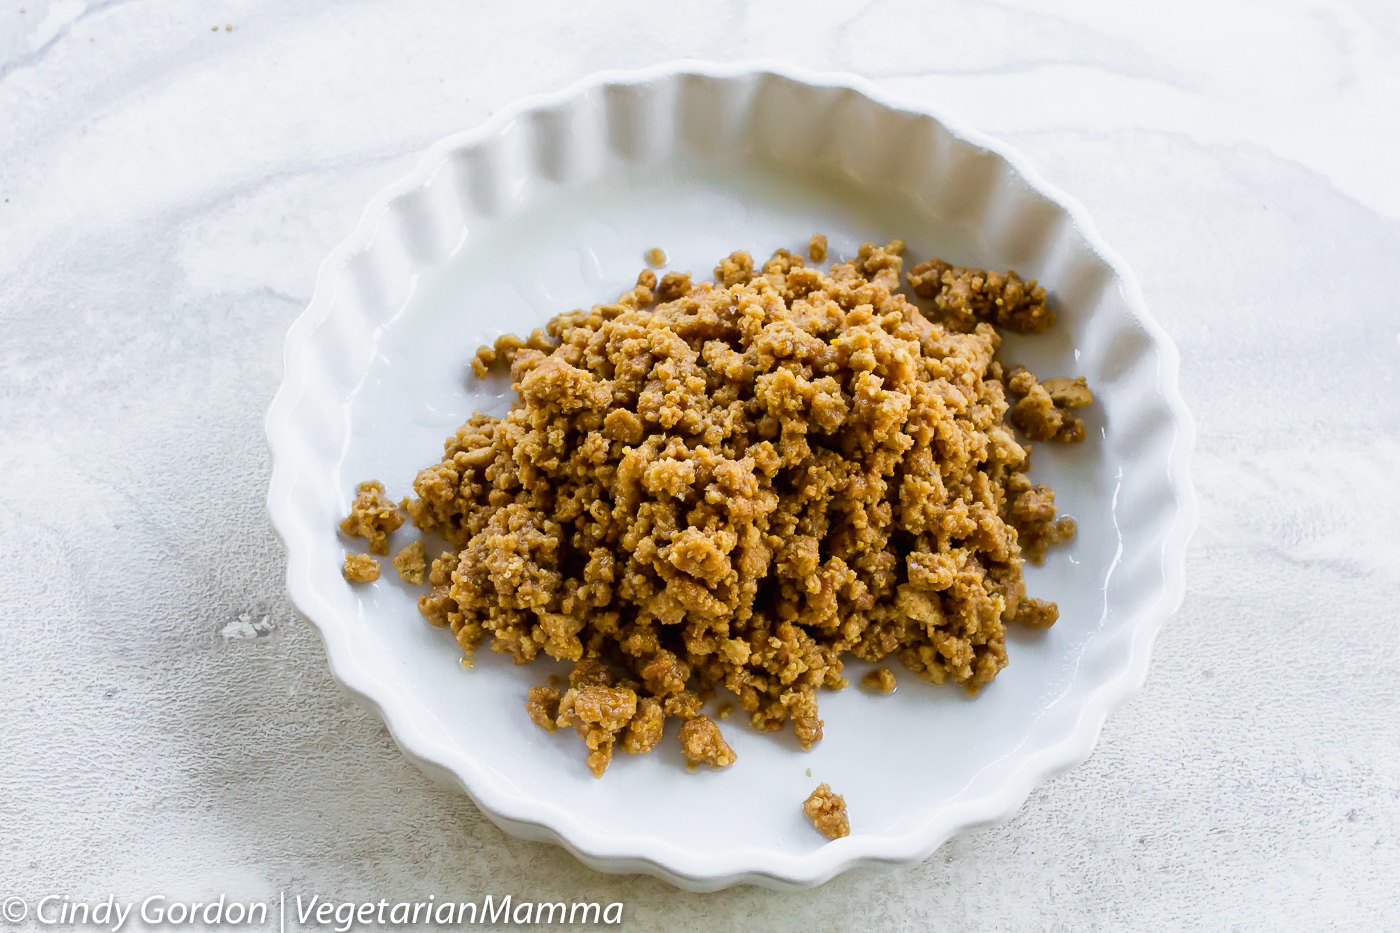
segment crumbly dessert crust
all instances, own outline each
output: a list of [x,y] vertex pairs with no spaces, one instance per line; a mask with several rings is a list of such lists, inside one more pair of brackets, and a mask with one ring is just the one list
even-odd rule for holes
[[404,516],[392,501],[385,497],[383,485],[375,480],[358,484],[356,496],[352,503],[350,514],[340,524],[340,528],[346,535],[368,538],[371,554],[388,555],[388,535],[404,524]]
[[392,563],[400,577],[404,582],[415,585],[421,585],[424,581],[427,565],[425,546],[422,541],[415,541],[399,551],[393,559]]
[[707,716],[702,714],[686,721],[679,732],[683,755],[692,767],[700,764],[704,764],[719,768],[727,767],[735,762],[736,756],[733,750],[724,739],[717,724]]
[[[1052,491],[1028,479],[1032,438],[1074,443],[1086,434],[1075,411],[1093,399],[1082,379],[1046,379],[1001,364],[997,326],[1035,334],[1055,321],[1043,288],[1014,274],[956,267],[937,259],[916,265],[907,281],[929,304],[923,311],[899,291],[904,243],[895,240],[822,270],[783,249],[760,266],[742,251],[720,261],[710,282],[645,270],[617,301],[559,315],[524,341],[509,334],[476,352],[473,370],[508,364],[518,398],[504,418],[477,413],[445,443],[443,459],[419,473],[405,507],[418,529],[444,537],[454,549],[434,560],[419,610],[434,624],[448,627],[468,655],[483,642],[523,664],[543,655],[575,663],[569,689],[556,698],[532,691],[527,707],[531,720],[571,726],[586,743],[590,769],[601,776],[618,745],[635,754],[657,747],[667,719],[680,719],[687,759],[726,766],[734,755],[701,708],[716,688],[727,688],[760,732],[790,726],[805,748],[822,738],[816,691],[844,687],[843,655],[876,662],[894,656],[920,678],[977,692],[1006,665],[1005,625],[1050,626],[1058,607],[1026,595],[1021,565],[1075,532],[1072,521],[1057,515]],[[808,255],[824,254],[824,238],[813,237]]]
[[897,688],[897,678],[894,672],[888,668],[881,667],[867,672],[861,679],[862,686],[871,691],[881,693],[891,693]]
[[822,835],[829,839],[836,839],[849,835],[850,827],[846,803],[843,796],[835,794],[827,783],[819,785],[803,803],[803,810],[814,826]]
[[377,560],[367,554],[346,553],[342,570],[344,578],[350,583],[368,583],[377,581],[380,575],[380,566]]

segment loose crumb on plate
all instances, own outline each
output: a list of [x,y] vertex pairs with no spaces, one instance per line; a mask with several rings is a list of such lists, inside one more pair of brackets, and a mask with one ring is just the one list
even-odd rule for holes
[[665,265],[668,259],[666,252],[661,247],[655,247],[647,251],[646,256],[646,262],[653,267],[659,267]]
[[420,585],[424,582],[427,565],[425,547],[422,541],[415,541],[399,551],[392,562],[401,579],[405,582],[415,585]]
[[375,480],[358,484],[357,494],[352,504],[350,514],[340,524],[341,529],[346,535],[368,538],[371,554],[388,555],[388,535],[401,526],[405,519],[395,504],[384,496],[384,486]]
[[1092,395],[1083,378],[1052,378],[1040,383],[1033,374],[1020,367],[1012,367],[1007,373],[1007,388],[1012,397],[1017,400],[1011,411],[1011,422],[1031,440],[1076,443],[1085,439],[1086,431],[1084,422],[1072,413],[1073,409],[1084,407],[1092,402]]
[[682,751],[688,763],[693,767],[699,764],[705,764],[718,768],[723,768],[733,764],[737,756],[724,739],[718,726],[707,715],[700,715],[683,723],[680,733]]
[[814,262],[823,262],[827,257],[828,245],[826,236],[821,234],[815,234],[810,238],[808,252],[809,258]]
[[843,796],[833,793],[829,785],[824,783],[819,785],[805,801],[802,806],[804,812],[818,831],[830,840],[848,836],[850,829],[846,803]]
[[670,302],[685,297],[693,290],[690,273],[668,272],[663,276],[656,288],[655,299],[660,302]]
[[861,683],[863,687],[870,691],[882,693],[892,693],[896,689],[897,681],[895,673],[888,668],[881,667],[867,672],[862,678]]
[[588,747],[587,765],[596,777],[601,777],[612,758],[614,744],[618,735],[631,723],[637,712],[637,696],[634,690],[594,684],[586,684],[570,688],[560,699],[556,723],[560,726],[572,726]]
[[378,580],[380,573],[380,566],[377,560],[367,554],[346,553],[342,570],[344,578],[351,583],[369,583]]
[[528,693],[526,707],[529,718],[539,727],[550,733],[555,732],[557,727],[558,711],[561,695],[559,690],[551,686],[537,686],[531,688]]
[[493,345],[482,345],[476,351],[471,363],[472,370],[478,378],[486,378],[489,368],[498,361],[502,361],[508,366],[512,365],[517,354],[525,349],[542,350],[552,349],[553,345],[549,338],[542,329],[537,328],[524,340],[513,334],[505,334],[497,338]]

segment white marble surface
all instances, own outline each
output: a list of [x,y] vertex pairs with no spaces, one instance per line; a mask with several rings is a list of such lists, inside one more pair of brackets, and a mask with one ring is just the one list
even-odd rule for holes
[[[1400,251],[1400,12],[1393,3],[1217,0],[1151,5],[1119,0],[764,4],[201,3],[11,0],[0,21],[0,645],[0,896],[268,895],[279,890],[352,898],[438,896],[624,900],[627,929],[1395,929],[1400,921],[1400,543],[1400,409],[1400,299],[1392,282]],[[685,57],[769,57],[860,72],[903,94],[932,100],[1019,147],[1055,182],[1080,198],[1141,278],[1149,304],[1183,350],[1183,388],[1201,427],[1194,473],[1203,505],[1184,610],[1164,631],[1145,691],[1111,718],[1090,763],[1040,788],[1008,824],[951,842],[918,868],[840,878],[814,892],[683,894],[651,879],[595,875],[558,849],[506,837],[463,798],[432,786],[401,758],[381,724],[337,694],[311,627],[295,618],[282,592],[282,553],[263,512],[268,466],[260,421],[279,379],[283,332],[308,298],[318,260],[349,231],[370,193],[402,173],[426,145],[528,93],[555,88],[594,70]]]

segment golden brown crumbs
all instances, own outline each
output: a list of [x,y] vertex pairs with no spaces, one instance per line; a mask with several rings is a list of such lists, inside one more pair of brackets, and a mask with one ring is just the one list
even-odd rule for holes
[[734,708],[732,703],[727,702],[720,705],[717,711],[716,716],[717,719],[722,721],[727,719],[731,714]]
[[666,713],[662,702],[653,697],[643,697],[638,700],[637,713],[628,724],[622,738],[623,749],[632,754],[642,754],[652,751],[660,742],[663,735],[666,718]]
[[[1067,516],[1057,516],[1054,491],[1043,485],[1036,485],[1019,491],[1011,501],[1010,516],[1019,529],[1019,542],[1023,556],[1037,564],[1041,562],[1047,549],[1051,546],[1073,538],[1076,532],[1076,525],[1073,519]],[[1039,600],[1028,600],[1028,604],[1040,604]],[[1054,603],[1045,604],[1054,610]],[[1045,627],[1047,623],[1033,627]]]
[[691,277],[689,273],[668,272],[661,279],[656,289],[656,300],[664,303],[674,301],[687,295],[692,290]]
[[401,579],[405,582],[415,585],[420,585],[424,582],[427,563],[424,545],[422,541],[415,541],[398,552],[392,562]]
[[827,257],[828,245],[826,236],[821,234],[815,234],[810,238],[808,252],[809,258],[814,262],[823,262]]
[[1021,367],[1013,367],[1007,371],[1007,389],[1017,401],[1011,411],[1011,422],[1031,440],[1075,443],[1083,440],[1086,433],[1085,423],[1072,413],[1073,409],[1084,407],[1092,402],[1092,394],[1082,377],[1073,379],[1056,378],[1040,383],[1033,374]]
[[897,678],[893,671],[882,667],[867,672],[862,678],[861,685],[868,690],[881,693],[892,693],[897,687]]
[[403,524],[404,517],[392,501],[384,497],[384,486],[376,481],[360,482],[349,515],[340,524],[340,528],[346,535],[363,537],[369,540],[369,548],[372,554],[385,555],[389,554],[388,535]]
[[957,267],[936,258],[913,267],[908,276],[909,284],[920,297],[933,299],[935,306],[945,317],[945,323],[953,329],[964,332],[971,332],[978,322],[985,322],[1021,333],[1042,333],[1054,324],[1054,312],[1047,306],[1045,289],[1033,281],[1026,283],[1013,271],[1001,274],[980,269]]
[[346,553],[342,570],[344,578],[351,583],[368,583],[377,581],[380,575],[380,566],[377,560],[367,554]]
[[846,803],[843,796],[833,793],[829,785],[824,783],[819,785],[805,801],[802,806],[804,812],[818,831],[829,840],[849,836],[850,828]]
[[[479,378],[485,378],[491,366],[498,361],[503,361],[508,366],[512,365],[517,353],[526,349],[546,350],[552,348],[552,342],[542,329],[537,328],[524,340],[513,334],[505,334],[500,337],[490,346],[483,346],[478,348],[471,362],[473,373]],[[646,275],[651,275],[654,285],[654,275],[648,271]]]
[[680,732],[680,740],[683,754],[690,766],[705,764],[719,768],[729,767],[738,757],[724,739],[717,724],[704,715],[700,715],[683,723]]
[[613,745],[618,734],[630,726],[638,711],[637,695],[633,689],[592,684],[571,687],[561,698],[558,705],[557,726],[571,725],[589,748],[587,763],[595,777],[601,777],[612,757]]
[[665,265],[668,259],[666,252],[657,246],[647,251],[646,256],[646,260],[648,264],[654,267],[659,267]]
[[526,707],[529,718],[540,728],[552,733],[556,731],[561,694],[559,690],[551,686],[535,686],[528,691]]
[[525,340],[507,334],[478,352],[472,367],[508,364],[517,399],[503,418],[476,413],[445,443],[442,461],[419,472],[405,507],[417,528],[446,537],[453,549],[434,560],[420,610],[431,623],[449,628],[468,655],[482,642],[524,664],[543,654],[575,664],[554,719],[586,740],[589,768],[601,776],[617,744],[637,754],[654,748],[668,719],[681,719],[682,744],[690,760],[734,760],[702,706],[724,687],[760,732],[790,726],[806,748],[823,736],[816,691],[844,687],[843,655],[876,663],[893,655],[922,679],[978,691],[1006,665],[1006,623],[1042,628],[1055,622],[1056,605],[1027,597],[1021,567],[1073,533],[1073,521],[1057,515],[1052,491],[1029,481],[1030,444],[1015,437],[1037,431],[1067,442],[1084,438],[1071,412],[1093,398],[1081,379],[1044,380],[1000,362],[997,325],[1035,333],[1054,321],[1042,287],[1022,279],[932,260],[916,266],[908,282],[930,305],[923,311],[899,291],[904,243],[893,240],[822,271],[784,249],[759,267],[745,251],[721,259],[710,282],[647,270],[614,302],[559,315]]

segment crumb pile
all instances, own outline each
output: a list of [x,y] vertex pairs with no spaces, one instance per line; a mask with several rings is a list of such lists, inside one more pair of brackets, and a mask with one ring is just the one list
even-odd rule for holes
[[[899,292],[903,245],[899,240],[823,270],[782,249],[760,267],[743,251],[721,260],[711,282],[646,271],[616,302],[559,315],[525,340],[508,336],[476,353],[474,370],[508,362],[518,397],[505,418],[476,414],[447,441],[442,461],[420,472],[405,507],[418,529],[443,536],[453,548],[432,562],[420,611],[471,653],[484,641],[523,664],[542,654],[575,663],[567,690],[535,688],[526,709],[540,727],[572,726],[585,741],[593,774],[602,775],[616,747],[636,754],[656,747],[668,718],[684,720],[680,738],[688,761],[724,768],[736,758],[702,708],[717,687],[727,688],[760,732],[790,726],[806,748],[823,736],[816,691],[844,687],[843,655],[876,662],[894,655],[919,678],[978,690],[1006,665],[1005,624],[1051,625],[1058,608],[1025,594],[1022,560],[1073,534],[1073,521],[1056,515],[1053,491],[1028,479],[1030,445],[1016,436],[1069,443],[1085,437],[1075,410],[1092,398],[1082,380],[1045,380],[998,361],[999,328],[1037,334],[1055,321],[1042,287],[1016,277],[926,261],[911,270],[908,284],[931,304],[927,314]],[[825,258],[826,239],[814,236],[808,255]],[[362,519],[374,545],[383,521]],[[378,495],[362,487],[372,516]]]

